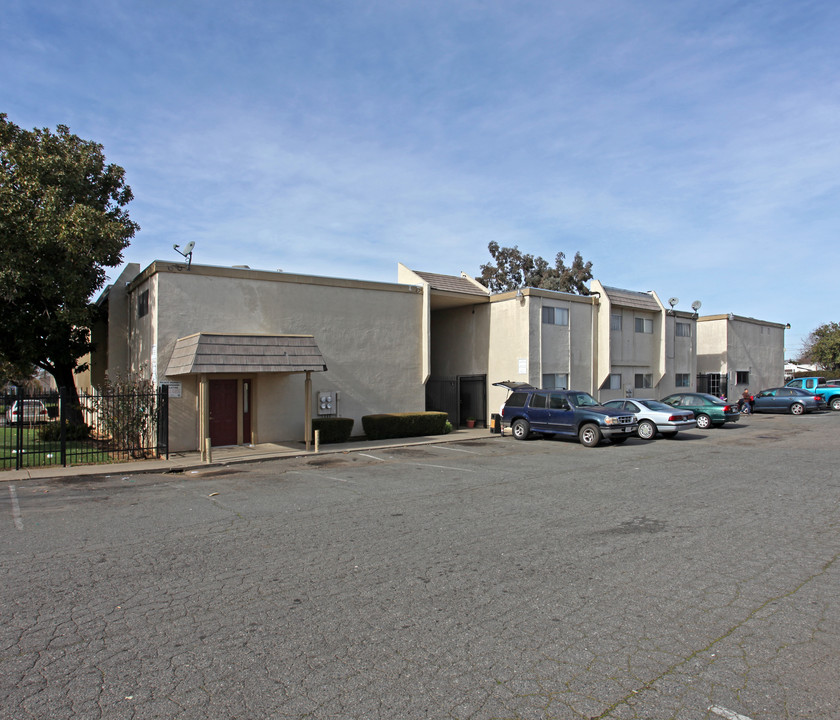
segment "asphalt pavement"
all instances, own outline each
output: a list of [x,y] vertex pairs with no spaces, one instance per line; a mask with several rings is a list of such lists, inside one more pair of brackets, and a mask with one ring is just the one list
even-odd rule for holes
[[376,447],[148,473],[80,474],[15,480],[0,488],[0,609],[0,718],[266,718],[364,718],[738,720],[836,720],[840,713],[840,482],[837,477],[839,412],[810,416],[757,416],[719,430],[685,432],[677,438],[587,449],[569,440],[518,441],[482,433],[448,442]]

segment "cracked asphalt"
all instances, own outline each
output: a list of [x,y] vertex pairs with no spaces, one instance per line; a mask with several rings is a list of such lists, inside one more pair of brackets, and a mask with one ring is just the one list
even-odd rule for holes
[[835,720],[840,716],[840,484],[838,476],[840,413],[802,416],[756,416],[724,429],[684,433],[677,439],[585,449],[574,442],[490,437],[478,441],[299,458],[168,475],[116,474],[109,477],[0,483],[0,613],[0,718],[216,718],[678,719]]

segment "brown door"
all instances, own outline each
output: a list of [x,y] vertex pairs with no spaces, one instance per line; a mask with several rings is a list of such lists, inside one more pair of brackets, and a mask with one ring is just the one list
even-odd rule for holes
[[209,432],[212,445],[216,447],[230,445],[236,445],[238,441],[237,426],[237,380],[233,379],[209,380]]

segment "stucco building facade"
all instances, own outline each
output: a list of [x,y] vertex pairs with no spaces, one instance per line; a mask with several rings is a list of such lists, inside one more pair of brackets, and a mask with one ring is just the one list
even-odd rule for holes
[[208,438],[213,445],[305,440],[312,416],[339,415],[355,419],[355,434],[361,434],[361,417],[371,413],[443,410],[456,426],[471,418],[485,424],[504,402],[508,391],[494,383],[513,380],[541,387],[584,389],[600,400],[629,396],[661,398],[675,391],[701,389],[707,374],[732,375],[733,387],[746,369],[751,386],[774,384],[783,371],[783,325],[727,316],[701,317],[663,305],[656,293],[625,290],[592,281],[588,296],[530,288],[493,295],[471,276],[427,273],[399,265],[396,284],[156,261],[143,270],[131,264],[100,299],[105,320],[93,330],[100,349],[91,360],[91,382],[96,385],[106,375],[139,377],[170,386],[170,448],[176,451],[201,449]]

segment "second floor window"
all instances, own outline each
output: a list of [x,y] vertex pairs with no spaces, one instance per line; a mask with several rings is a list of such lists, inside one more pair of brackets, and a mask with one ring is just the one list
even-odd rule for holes
[[676,325],[676,333],[675,333],[677,337],[691,337],[691,326],[689,323],[685,323],[677,322]]
[[551,324],[555,325],[568,326],[569,322],[569,312],[567,308],[549,307],[542,307],[542,320],[543,324]]
[[635,320],[635,333],[644,333],[649,334],[653,333],[653,322],[652,318],[636,317]]
[[149,313],[149,290],[145,290],[140,293],[138,298],[137,315],[138,318],[142,318]]

